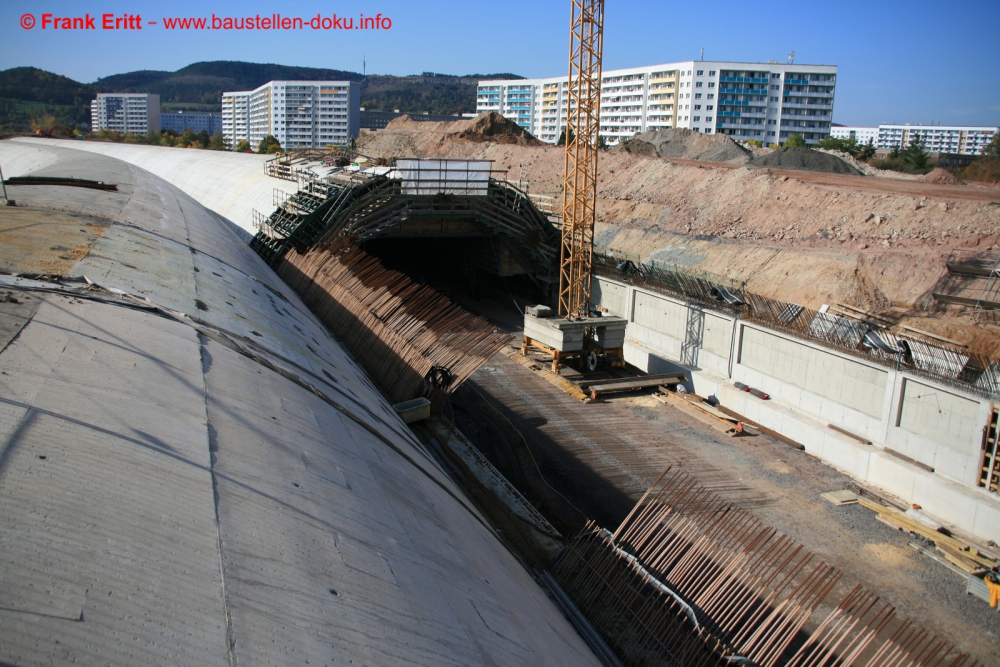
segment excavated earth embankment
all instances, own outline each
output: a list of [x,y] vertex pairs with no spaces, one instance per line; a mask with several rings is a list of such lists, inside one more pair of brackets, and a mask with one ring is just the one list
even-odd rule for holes
[[[973,324],[956,309],[942,313],[930,296],[947,281],[945,262],[950,257],[996,257],[1000,252],[1000,187],[951,183],[939,174],[922,180],[798,170],[791,158],[781,158],[773,168],[692,160],[709,149],[686,140],[697,153],[666,158],[619,149],[600,153],[597,243],[642,258],[674,263],[691,270],[709,272],[746,282],[747,290],[814,308],[841,303],[871,311],[931,332],[970,343],[976,351],[1000,352],[1000,336]],[[457,139],[481,118],[445,123],[416,122],[402,117],[384,130],[359,138],[360,151],[374,157],[445,157],[494,160],[495,168],[508,170],[510,179],[559,207],[564,154],[561,147]],[[832,155],[813,151],[808,159],[834,158],[853,170],[852,166]],[[640,139],[659,151],[655,143]]]

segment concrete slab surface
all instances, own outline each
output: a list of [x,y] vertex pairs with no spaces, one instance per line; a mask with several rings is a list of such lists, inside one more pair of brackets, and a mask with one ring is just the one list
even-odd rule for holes
[[[139,168],[105,157],[46,145],[44,155],[17,153],[48,175],[72,175],[118,182],[125,195],[75,188],[44,188],[29,198],[31,209],[106,219],[110,227],[66,273],[131,294],[128,298],[96,287],[77,293],[8,290],[24,303],[0,305],[0,330],[11,334],[0,350],[0,664],[149,664],[589,665],[600,664],[563,615],[431,458],[344,349],[223,221],[182,192]],[[9,142],[0,142],[0,162],[8,163]]]

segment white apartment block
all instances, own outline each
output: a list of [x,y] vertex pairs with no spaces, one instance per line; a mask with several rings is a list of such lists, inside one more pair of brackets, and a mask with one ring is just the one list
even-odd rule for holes
[[914,138],[921,141],[928,152],[980,155],[1000,128],[995,126],[991,127],[883,124],[878,126],[877,148],[908,147]]
[[846,126],[833,126],[830,131],[830,136],[835,138],[846,139],[855,138],[857,145],[865,145],[870,142],[873,146],[877,147],[878,127]]
[[249,104],[250,92],[228,92],[222,94],[222,131],[226,147],[231,150],[241,141],[249,141]]
[[[685,128],[709,134],[727,134],[738,140],[757,140],[767,144],[784,142],[791,134],[801,135],[807,143],[814,144],[830,135],[837,71],[837,66],[767,63],[750,63],[687,61],[659,65],[602,72],[601,135],[610,146],[637,133],[666,128]],[[479,81],[477,95],[477,112],[496,111],[516,122],[544,142],[555,143],[565,125],[567,106],[567,76],[543,79]]]
[[252,91],[223,92],[223,137],[228,146],[233,146],[245,138],[254,149],[266,135],[273,135],[284,149],[317,148],[329,145],[346,145],[357,136],[360,124],[360,88],[358,83],[345,81],[272,81]]
[[91,126],[93,131],[106,130],[129,134],[143,134],[160,131],[160,102],[158,94],[136,93],[100,93],[91,104]]

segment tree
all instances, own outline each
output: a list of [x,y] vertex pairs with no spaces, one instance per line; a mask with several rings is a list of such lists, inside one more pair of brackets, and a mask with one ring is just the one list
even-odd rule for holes
[[279,141],[274,136],[269,134],[260,141],[257,152],[261,154],[273,154],[281,152],[281,146]]
[[806,143],[802,136],[798,134],[792,134],[784,143],[784,147],[806,147]]
[[995,182],[1000,181],[1000,133],[996,133],[980,157],[960,173],[960,177],[966,180],[970,180],[986,182]]
[[[567,131],[565,127],[559,137],[557,143],[558,146],[562,146],[566,145],[567,141],[566,134]],[[575,134],[571,128],[569,131],[569,141],[570,143],[575,139]]]
[[604,136],[598,133],[597,148],[600,150],[608,150],[608,145],[606,141]]
[[220,133],[214,133],[209,139],[208,145],[208,149],[213,150],[225,150],[225,144],[223,135]]
[[876,157],[876,150],[873,144],[873,140],[869,139],[868,143],[858,149],[858,151],[855,155],[856,158],[861,161],[867,161]]
[[897,159],[901,157],[901,152],[902,148],[901,144],[900,144],[893,147],[893,148],[888,155],[888,159]]
[[250,143],[246,140],[240,140],[236,145],[234,149],[235,152],[243,153],[251,150]]
[[846,139],[829,136],[818,142],[817,146],[822,149],[843,152],[856,157],[860,149],[859,148],[855,137],[851,137]]
[[930,156],[925,149],[922,141],[918,136],[914,136],[905,152],[903,156],[904,161],[915,170],[921,170],[926,169],[929,165]]

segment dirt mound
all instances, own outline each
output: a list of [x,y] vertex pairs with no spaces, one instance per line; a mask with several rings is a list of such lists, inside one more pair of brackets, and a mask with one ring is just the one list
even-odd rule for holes
[[619,153],[624,152],[629,154],[647,157],[659,157],[656,147],[652,144],[637,138],[623,140],[609,152],[614,153]]
[[748,162],[752,156],[750,152],[738,145],[725,135],[708,135],[682,128],[658,130],[635,135],[631,141],[638,140],[652,145],[660,157],[688,159],[742,164]]
[[840,174],[863,175],[862,172],[842,159],[833,155],[803,147],[784,147],[776,150],[766,155],[755,158],[749,162],[750,166],[778,169],[808,171]]
[[937,167],[927,174],[920,176],[917,180],[927,183],[950,185],[962,185],[965,183],[952,173],[942,168]]
[[523,146],[539,146],[546,145],[512,121],[495,112],[485,112],[476,118],[468,128],[457,134],[457,140],[479,143],[490,142],[505,144],[515,144]]

